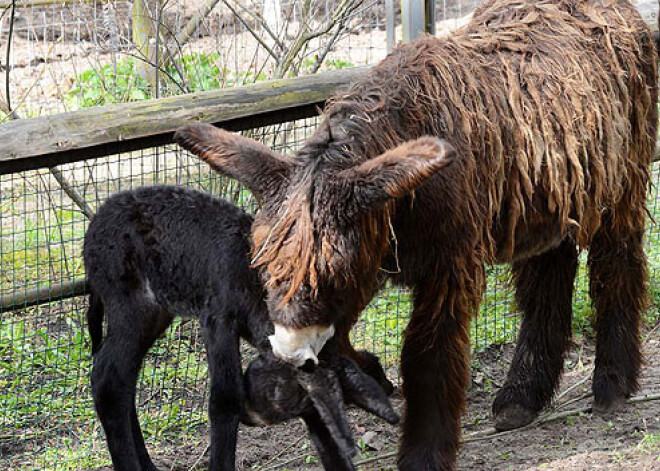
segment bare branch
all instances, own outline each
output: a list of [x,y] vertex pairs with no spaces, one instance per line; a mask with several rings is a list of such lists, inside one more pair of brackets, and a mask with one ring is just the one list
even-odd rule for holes
[[178,45],[181,47],[185,46],[202,22],[210,13],[215,7],[218,4],[219,0],[207,0],[204,4],[188,22],[185,26],[174,38]]
[[5,86],[5,94],[6,106],[9,111],[7,114],[11,115],[12,113],[10,90],[10,73],[11,69],[10,60],[11,47],[12,43],[15,17],[16,0],[12,0],[8,38],[6,53],[6,63]]
[[307,32],[309,26],[306,19],[309,6],[309,2],[305,2],[303,6],[304,10],[303,26],[300,28],[298,36],[292,46],[288,51],[281,63],[276,76],[278,78],[282,78],[290,68],[295,58],[300,52],[305,44],[314,39],[330,32],[333,28],[339,24],[339,29],[341,29],[350,15],[362,4],[363,0],[343,0],[334,11],[329,22],[323,28],[311,32]]
[[243,6],[239,2],[235,2],[238,7],[244,12],[260,23],[260,24],[269,35],[274,41],[281,50],[284,50],[285,46],[284,45],[276,33],[271,30],[266,21],[261,14],[252,11]]
[[231,11],[241,23],[245,26],[248,31],[264,48],[278,63],[280,57],[276,54],[253,28],[249,24],[230,3],[228,0],[221,0]]

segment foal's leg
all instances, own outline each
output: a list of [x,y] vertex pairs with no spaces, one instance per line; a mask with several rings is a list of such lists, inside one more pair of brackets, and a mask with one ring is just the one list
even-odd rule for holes
[[206,314],[200,318],[203,336],[206,345],[210,376],[209,416],[210,420],[211,436],[210,458],[209,469],[213,471],[221,470],[226,471],[231,471],[235,469],[235,455],[240,412],[244,406],[244,394],[241,370],[238,329],[235,320],[230,315],[217,311],[214,315]]
[[91,374],[92,392],[96,409],[106,434],[114,469],[119,470],[156,470],[147,453],[137,417],[135,402],[135,395],[137,378],[143,358],[155,340],[167,327],[172,320],[167,314],[137,309],[132,305],[111,300],[104,305],[108,319],[108,335],[104,340],[99,351],[95,355]]
[[401,357],[401,368],[403,380],[403,392],[406,404],[398,465],[404,471],[453,470],[460,441],[460,418],[465,408],[466,390],[469,379],[469,327],[473,309],[478,303],[477,299],[481,296],[481,288],[471,285],[467,280],[451,280],[445,279],[436,285],[416,286],[414,294],[414,308],[406,332]]
[[596,411],[604,412],[615,406],[638,390],[638,380],[642,361],[640,331],[641,314],[647,306],[647,261],[643,246],[643,227],[637,231],[624,237],[613,235],[606,220],[592,242],[588,258],[590,273],[590,292],[596,312],[596,332],[597,336],[595,368],[592,386]]
[[573,288],[577,267],[577,251],[574,243],[566,240],[557,248],[513,265],[513,276],[516,288],[516,301],[524,316],[512,364],[509,370],[506,382],[498,394],[493,404],[495,427],[501,431],[521,427],[531,422],[542,408],[550,402],[558,385],[566,352],[570,344]]
[[356,351],[350,341],[350,333],[351,329],[355,323],[355,320],[349,318],[339,322],[336,326],[336,332],[335,337],[337,340],[340,354],[353,360],[360,368],[364,372],[376,380],[387,395],[391,395],[394,390],[394,385],[389,381],[381,364],[377,356],[365,350]]

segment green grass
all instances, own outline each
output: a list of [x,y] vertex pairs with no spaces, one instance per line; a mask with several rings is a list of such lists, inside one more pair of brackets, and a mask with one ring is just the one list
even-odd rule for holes
[[[39,306],[0,315],[0,438],[8,437],[27,448],[8,454],[10,460],[24,460],[13,469],[78,469],[108,465],[108,459],[100,429],[91,404],[88,375],[90,365],[89,346],[84,327],[83,308],[77,299],[61,303]],[[139,385],[140,418],[151,450],[186,440],[198,440],[206,431],[206,381],[208,373],[195,322],[176,321],[165,337],[157,342],[144,366]],[[11,243],[2,242],[0,288],[10,290],[16,285],[44,285],[63,276],[83,276],[80,251],[85,226],[80,212],[64,210],[38,215],[24,210],[16,212],[13,205],[2,202],[2,236]],[[367,307],[354,331],[354,343],[380,355],[386,366],[397,365],[403,334],[411,308],[410,296],[405,290],[387,288]],[[519,319],[509,284],[509,271],[503,267],[489,267],[487,288],[479,315],[473,322],[471,333],[474,351],[480,351],[490,345],[514,341]],[[573,328],[577,336],[593,336],[591,303],[586,293],[587,277],[583,254],[580,264],[573,307]],[[651,276],[651,294],[655,306],[648,313],[651,324],[657,322],[660,303],[660,246],[654,225],[647,246]],[[213,181],[206,182],[212,190],[245,198],[250,197],[243,189],[226,186],[212,188]],[[17,218],[24,224],[20,231],[7,227],[7,223]],[[656,446],[653,437],[645,437],[640,446]],[[65,259],[68,264],[65,271],[59,262]],[[652,206],[656,220],[660,220],[657,209]]]
[[650,433],[646,432],[642,439],[637,446],[637,448],[645,452],[652,453],[660,453],[660,433]]

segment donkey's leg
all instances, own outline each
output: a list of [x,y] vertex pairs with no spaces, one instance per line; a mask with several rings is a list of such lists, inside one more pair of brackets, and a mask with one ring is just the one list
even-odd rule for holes
[[209,469],[213,471],[221,470],[228,471],[235,469],[235,455],[240,412],[244,406],[244,393],[242,379],[239,346],[239,335],[235,320],[226,315],[214,311],[214,315],[205,315],[200,318],[204,339],[206,345],[210,376],[210,387],[209,410],[211,433],[211,440]]
[[556,390],[563,368],[564,356],[570,344],[573,288],[577,267],[577,251],[574,243],[566,240],[557,248],[513,265],[513,276],[516,288],[516,301],[524,316],[512,364],[509,370],[506,382],[498,394],[493,404],[495,427],[500,430],[507,430],[523,426],[531,422],[542,408],[548,405]]
[[406,332],[401,357],[401,368],[403,380],[403,392],[406,402],[401,443],[398,464],[400,469],[406,471],[453,470],[460,441],[460,418],[465,409],[466,390],[469,379],[469,326],[473,308],[481,294],[481,289],[472,286],[466,280],[452,281],[446,279],[436,286],[416,286],[414,294],[414,308]]
[[350,341],[350,331],[356,321],[348,318],[336,324],[336,332],[335,337],[337,340],[340,354],[353,360],[360,368],[364,372],[375,379],[388,396],[394,392],[394,385],[389,381],[381,364],[377,356],[365,350],[355,350]]
[[96,409],[106,434],[114,469],[119,470],[156,470],[147,453],[137,417],[135,405],[135,392],[138,373],[144,356],[154,341],[167,327],[171,321],[170,316],[143,311],[135,311],[133,306],[110,301],[105,303],[108,320],[108,334],[95,356],[91,374],[92,392]]
[[642,360],[640,334],[640,325],[641,315],[647,304],[647,261],[643,246],[643,228],[625,237],[614,236],[606,220],[592,242],[588,260],[590,272],[590,292],[596,312],[596,330],[597,338],[595,368],[592,387],[597,411],[604,412],[616,406],[638,390],[638,381]]

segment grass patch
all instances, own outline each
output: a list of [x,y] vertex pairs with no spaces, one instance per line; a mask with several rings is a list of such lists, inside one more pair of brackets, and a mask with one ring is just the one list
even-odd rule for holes
[[660,452],[660,433],[645,433],[642,439],[637,446],[640,450],[650,453],[655,453]]

